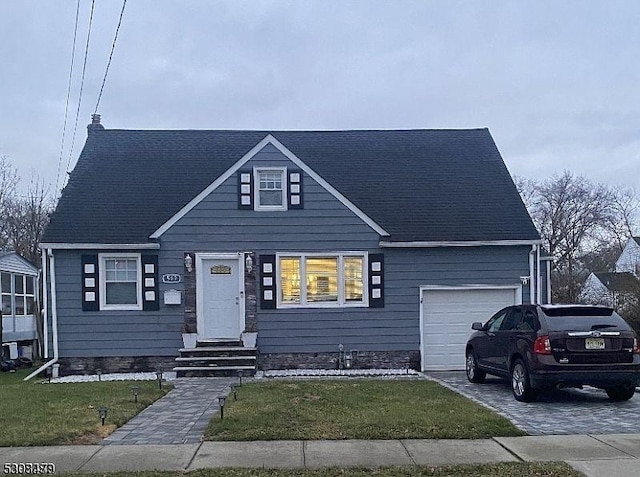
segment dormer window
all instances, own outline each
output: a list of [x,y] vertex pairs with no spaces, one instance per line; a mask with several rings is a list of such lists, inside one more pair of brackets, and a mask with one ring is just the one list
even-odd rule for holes
[[254,170],[254,182],[256,190],[255,210],[287,210],[286,187],[286,168],[259,168]]

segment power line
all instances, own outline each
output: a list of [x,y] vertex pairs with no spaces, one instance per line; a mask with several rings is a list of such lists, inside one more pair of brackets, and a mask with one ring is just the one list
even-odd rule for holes
[[102,96],[108,73],[114,52],[117,40],[120,27],[122,22],[123,16],[125,9],[127,0],[123,0],[123,3],[113,42],[111,50],[102,83],[96,105],[94,113],[97,113],[100,102]]
[[71,144],[71,149],[69,155],[66,171],[68,173],[71,162],[75,141],[82,99],[83,89],[84,82],[89,48],[91,31],[94,9],[95,4],[95,0],[92,0],[90,16],[87,34],[87,38],[85,48],[84,59],[78,101],[75,120],[73,136]]
[[55,190],[57,191],[59,181],[60,171],[64,148],[68,115],[68,111],[72,84],[72,80],[74,65],[77,35],[80,4],[80,0],[77,0],[74,31],[72,48],[70,69],[65,107],[64,120],[58,165],[57,170],[55,186]]

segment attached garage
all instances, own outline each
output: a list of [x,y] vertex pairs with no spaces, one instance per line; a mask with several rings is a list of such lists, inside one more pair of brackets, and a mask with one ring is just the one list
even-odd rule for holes
[[422,370],[428,371],[449,370],[463,370],[465,365],[465,345],[472,331],[471,326],[473,322],[485,322],[496,312],[502,308],[522,302],[521,286],[477,286],[455,287],[421,287],[421,348]]

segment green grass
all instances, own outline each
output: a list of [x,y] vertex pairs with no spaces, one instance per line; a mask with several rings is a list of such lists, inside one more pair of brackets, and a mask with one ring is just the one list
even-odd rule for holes
[[408,439],[415,438],[442,439],[465,438],[469,439],[524,435],[506,419],[460,395],[430,381],[351,380],[347,381],[276,381],[246,384],[238,389],[238,402],[228,398],[223,421],[217,415],[211,420],[205,435],[206,440],[287,440],[352,439]]
[[[158,471],[129,473],[101,473],[101,475],[112,477],[134,476],[139,477],[365,477],[369,476],[382,477],[530,477],[534,476],[543,477],[579,477],[584,475],[564,463],[513,463],[444,466],[434,467],[387,467],[371,469],[365,468],[358,468],[344,469],[338,468],[316,469],[228,469],[205,469],[186,473],[182,472],[162,472]],[[68,474],[77,477],[90,476],[96,474]]]
[[[42,384],[40,378],[25,383],[21,380],[31,371],[22,370],[15,373],[0,373],[0,446],[23,446],[77,444],[90,444],[95,443],[126,422],[168,391],[167,386],[160,392],[156,381],[144,381],[140,382],[122,381],[79,383]],[[101,406],[109,408],[105,426],[101,425],[97,409]],[[138,404],[133,402],[131,391],[133,385],[140,387]]]

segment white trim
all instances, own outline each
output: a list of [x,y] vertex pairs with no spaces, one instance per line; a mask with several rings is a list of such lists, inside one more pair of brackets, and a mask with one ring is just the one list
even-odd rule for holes
[[98,250],[130,250],[149,249],[156,250],[160,249],[160,244],[156,243],[130,244],[116,244],[94,243],[40,243],[38,248],[45,249],[54,249],[77,250],[85,249]]
[[535,298],[536,286],[537,284],[535,280],[535,267],[534,260],[536,245],[532,245],[532,249],[529,253],[529,304],[536,304]]
[[[254,190],[252,191],[253,195],[254,209],[256,211],[286,211],[288,206],[288,192],[287,169],[286,167],[256,167],[253,168],[253,180]],[[261,172],[279,172],[281,175],[281,183],[282,205],[260,205],[260,182],[259,177]]]
[[43,341],[44,339],[43,348],[43,355],[45,359],[49,357],[48,354],[48,291],[47,268],[47,250],[42,248],[41,252],[41,256],[43,279]]
[[[368,252],[363,251],[329,252],[282,252],[276,253],[276,282],[277,286],[276,309],[283,309],[348,308],[364,308],[369,307],[368,281],[368,262],[369,264]],[[335,302],[318,302],[306,303],[306,286],[302,286],[306,281],[306,258],[311,257],[338,258],[338,300]],[[282,288],[280,270],[280,257],[290,257],[300,259],[300,277],[301,283],[300,294],[301,303],[283,303],[281,297],[281,292]],[[348,302],[344,301],[344,257],[363,257],[363,300],[358,302]]]
[[[139,311],[143,309],[142,282],[142,270],[141,255],[137,253],[102,253],[98,254],[99,272],[99,288],[100,310],[104,310]],[[136,277],[136,292],[137,302],[135,305],[129,304],[106,304],[106,268],[104,263],[105,259],[114,259],[135,259],[137,264]]]
[[547,304],[551,304],[552,302],[552,298],[551,277],[551,261],[546,261],[546,265],[547,287],[547,301],[546,299]]
[[466,290],[483,290],[481,289],[491,290],[512,289],[515,293],[515,301],[514,305],[522,304],[522,285],[501,285],[479,284],[468,284],[464,285],[424,285],[419,287],[419,322],[420,342],[421,364],[421,370],[425,370],[425,359],[426,355],[424,345],[424,306],[423,299],[425,291],[442,290],[454,291],[457,290],[461,291]]
[[270,134],[269,134],[212,183],[153,233],[150,236],[151,239],[157,239],[223,183],[237,171],[241,167],[251,159],[268,144],[272,144],[277,149],[297,166],[305,172],[320,185],[381,236],[390,236],[387,232],[345,197],[290,151],[281,143]]
[[[244,253],[239,252],[237,253],[195,253],[196,271],[196,322],[198,338],[212,338],[201,335],[204,328],[204,311],[203,286],[203,260],[238,260],[238,274],[239,324],[238,339],[244,330],[246,325],[245,320],[245,294],[244,271],[245,264],[244,261]],[[222,338],[236,338],[234,337],[219,337]]]
[[535,245],[536,251],[536,282],[537,280],[536,287],[536,304],[542,304],[541,298],[542,276],[541,266],[540,253],[540,247]]
[[534,245],[541,244],[541,240],[494,240],[492,241],[421,241],[399,242],[394,242],[380,241],[379,245],[383,248],[424,248],[447,247],[467,247],[490,246],[515,246]]

